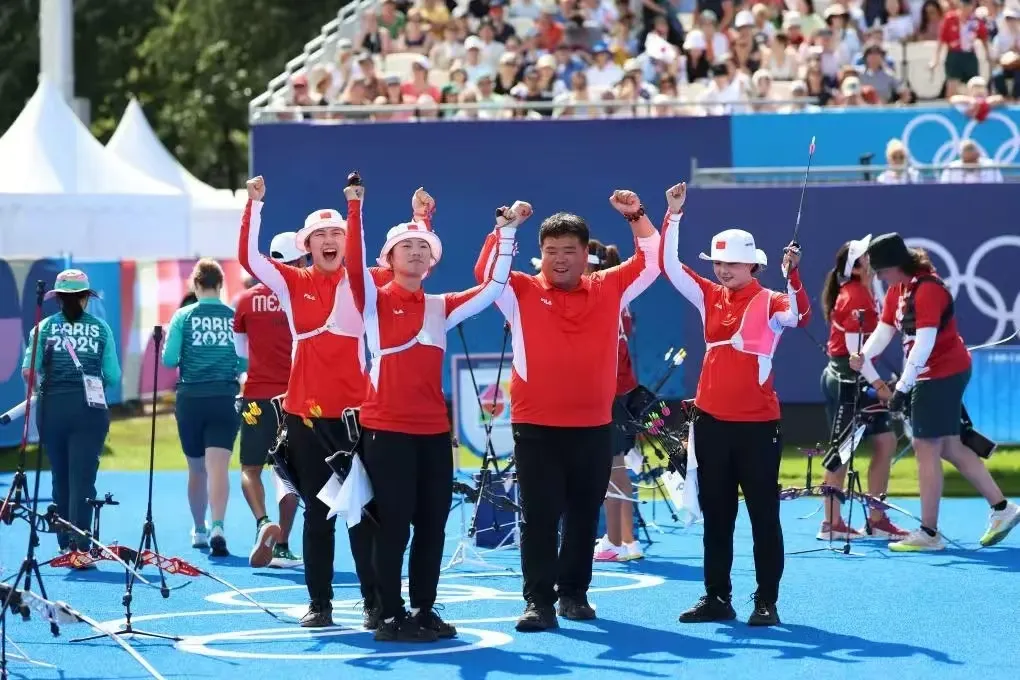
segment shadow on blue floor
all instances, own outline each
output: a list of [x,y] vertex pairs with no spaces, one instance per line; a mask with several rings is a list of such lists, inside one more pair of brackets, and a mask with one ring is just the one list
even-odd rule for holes
[[[701,595],[701,528],[664,525],[662,531],[651,530],[645,559],[628,564],[596,564],[591,595],[600,619],[586,623],[562,622],[558,632],[518,634],[512,626],[522,609],[520,576],[506,572],[520,567],[517,549],[482,554],[490,567],[472,571],[461,566],[444,571],[439,588],[444,617],[459,627],[459,639],[428,645],[385,645],[360,629],[359,594],[343,531],[336,543],[334,629],[306,630],[295,625],[307,602],[302,570],[250,570],[246,561],[255,526],[235,480],[226,525],[231,557],[217,559],[190,547],[185,475],[161,472],[155,485],[156,536],[165,554],[179,557],[239,587],[284,620],[278,622],[220,584],[203,577],[167,576],[174,590],[166,600],[155,589],[136,587],[132,604],[138,629],[184,636],[177,645],[143,638],[127,639],[165,678],[222,678],[238,676],[247,680],[339,677],[355,680],[384,673],[386,678],[497,680],[525,677],[672,678],[731,678],[735,680],[866,677],[933,678],[1014,677],[1020,644],[1011,630],[1020,593],[1020,535],[992,548],[977,549],[976,538],[983,530],[988,508],[978,500],[946,500],[942,508],[943,531],[968,547],[935,554],[893,555],[878,541],[856,541],[852,557],[827,551],[787,557],[779,609],[784,625],[767,630],[745,625],[755,584],[750,529],[743,510],[738,521],[733,577],[737,622],[691,626],[677,623],[677,615]],[[11,658],[11,678],[41,679],[104,678],[119,680],[151,677],[123,650],[107,639],[75,644],[68,639],[92,633],[83,624],[63,626],[57,639],[35,612],[31,621],[8,620],[9,639],[31,658],[59,667],[47,670]],[[108,560],[92,571],[75,572],[43,567],[44,584],[51,599],[65,601],[113,630],[123,618],[124,572]],[[144,513],[144,474],[103,473],[99,492],[111,491],[122,505],[103,510],[103,540],[137,547]],[[814,539],[819,516],[801,520],[816,501],[802,499],[782,504],[787,552],[821,547]],[[0,526],[0,578],[12,577],[25,557],[27,525]],[[449,556],[460,537],[460,512],[453,512],[447,531]],[[41,562],[55,555],[55,538],[43,535],[38,555]],[[290,544],[300,550],[300,517]],[[146,566],[145,576],[158,584],[158,573]],[[904,500],[904,506],[916,511],[916,501]]]

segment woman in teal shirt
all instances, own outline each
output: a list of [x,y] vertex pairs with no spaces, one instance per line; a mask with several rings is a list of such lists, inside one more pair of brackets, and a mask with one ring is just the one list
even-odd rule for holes
[[[176,401],[176,417],[180,441],[189,466],[188,495],[194,522],[192,545],[197,548],[210,547],[214,556],[228,556],[223,524],[229,493],[229,463],[240,424],[240,417],[235,406],[235,398],[239,388],[238,376],[247,370],[247,360],[236,355],[233,334],[234,310],[219,299],[225,277],[220,265],[212,259],[202,259],[195,266],[191,276],[192,289],[197,297],[197,302],[182,307],[172,316],[162,358],[164,365],[179,368]],[[207,532],[205,520],[207,507],[211,510],[212,530]]]
[[[107,323],[86,311],[90,297],[99,296],[91,288],[87,276],[80,270],[68,269],[58,275],[53,289],[45,294],[45,299],[59,299],[61,311],[42,320],[38,327],[32,329],[22,366],[25,379],[29,380],[33,346],[39,333],[39,343],[35,353],[35,392],[40,398],[37,414],[41,445],[51,464],[52,497],[60,516],[82,531],[91,531],[92,507],[85,501],[96,496],[96,481],[101,453],[109,430],[110,418],[105,397],[106,389],[120,382],[122,373],[117,356],[113,333]],[[89,550],[89,543],[72,532],[61,531],[56,534],[60,551]],[[44,357],[48,343],[53,343],[50,358],[44,371]]]

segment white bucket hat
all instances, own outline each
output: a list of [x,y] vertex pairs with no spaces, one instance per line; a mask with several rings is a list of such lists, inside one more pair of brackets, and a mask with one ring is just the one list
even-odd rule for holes
[[754,238],[749,232],[738,229],[729,229],[716,234],[712,240],[711,255],[699,254],[700,259],[716,262],[756,264],[762,267],[767,266],[767,255],[761,250],[756,248]]
[[303,228],[296,232],[294,241],[297,249],[302,253],[308,252],[305,243],[311,234],[316,230],[335,227],[340,228],[346,231],[347,224],[339,212],[333,209],[320,209],[309,214],[306,218]]
[[850,279],[854,265],[859,258],[866,254],[870,244],[872,236],[869,234],[861,239],[851,241],[849,247],[846,263],[842,273],[844,279]]
[[440,260],[442,256],[442,244],[438,236],[430,230],[424,221],[400,223],[390,229],[387,233],[385,242],[377,259],[378,265],[386,270],[392,268],[386,258],[398,242],[413,238],[420,238],[427,242],[431,250],[431,259],[430,268],[435,266]]
[[276,235],[272,240],[270,247],[270,257],[275,260],[283,262],[290,262],[301,259],[304,255],[304,252],[298,249],[296,243],[296,232],[284,232]]

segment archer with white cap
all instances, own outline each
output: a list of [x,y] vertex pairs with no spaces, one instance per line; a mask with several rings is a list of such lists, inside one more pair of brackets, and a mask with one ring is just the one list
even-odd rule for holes
[[[298,268],[262,255],[259,251],[259,233],[266,189],[262,176],[247,181],[248,200],[242,220],[239,244],[240,265],[276,293],[289,319],[294,341],[292,365],[283,406],[288,434],[288,461],[293,465],[297,486],[305,505],[303,537],[305,580],[310,599],[309,610],[301,620],[302,627],[332,626],[333,568],[336,517],[328,518],[330,508],[316,496],[334,473],[325,459],[336,451],[325,451],[316,430],[342,449],[356,446],[357,435],[348,431],[343,415],[345,411],[359,408],[365,395],[364,322],[355,304],[348,275],[343,263],[347,223],[337,210],[325,208],[310,213],[292,241],[297,251],[311,256],[311,267]],[[368,522],[360,522],[348,530],[355,565],[365,603],[365,620],[367,626],[375,609],[376,593],[372,563],[372,531]],[[373,275],[379,283],[392,278],[388,270],[374,270]]]
[[[376,641],[429,642],[456,636],[454,627],[444,622],[434,611],[445,539],[445,528],[452,499],[451,428],[442,386],[443,362],[448,332],[467,319],[481,313],[500,296],[509,278],[517,227],[533,213],[530,205],[520,201],[497,210],[498,254],[481,284],[462,292],[426,295],[421,284],[428,273],[442,258],[442,243],[430,224],[436,201],[421,188],[412,197],[412,220],[390,228],[376,262],[393,272],[393,282],[376,286],[367,267],[362,221],[364,189],[357,173],[352,173],[345,191],[348,201],[348,253],[351,260],[350,277],[356,305],[363,310],[368,349],[371,355],[367,395],[361,409],[364,465],[371,481],[379,524],[374,555],[382,609]],[[401,597],[401,571],[413,521],[409,574],[410,616]]]
[[[99,296],[82,270],[68,269],[59,273],[53,288],[44,295],[46,300],[59,299],[60,311],[42,320],[30,333],[22,366],[24,377],[42,401],[36,414],[41,414],[38,425],[43,447],[51,465],[52,497],[59,515],[83,532],[91,531],[93,509],[85,500],[96,497],[95,485],[101,454],[110,426],[110,418],[105,396],[106,388],[119,384],[122,375],[112,331],[107,323],[87,311],[90,298]],[[61,553],[75,549],[73,535],[60,530],[56,535]],[[52,354],[48,370],[43,374],[44,343]],[[39,351],[32,355],[36,333],[40,334]],[[90,549],[87,543],[76,547],[82,552]]]
[[[277,424],[271,399],[286,392],[290,374],[293,342],[289,319],[276,294],[265,283],[258,282],[237,297],[233,327],[237,355],[249,360],[248,370],[242,377],[240,451],[242,492],[256,520],[256,540],[248,558],[251,567],[293,567],[301,564],[301,558],[289,549],[289,536],[298,505],[298,498],[286,488],[274,470],[272,474],[275,484],[280,515],[280,523],[272,522],[266,512],[265,493],[261,477],[268,453],[277,435]],[[273,260],[301,268],[308,256],[296,248],[295,232],[282,232],[273,238],[270,247],[270,256]]]
[[[838,249],[834,266],[827,275],[821,297],[823,313],[830,330],[826,350],[829,360],[821,376],[821,387],[825,400],[833,446],[839,448],[839,441],[851,426],[855,407],[863,399],[862,390],[867,384],[850,366],[850,354],[859,350],[878,325],[881,305],[874,294],[875,273],[871,268],[867,251],[871,241],[871,234],[860,239],[848,241]],[[881,498],[887,493],[892,460],[897,440],[887,411],[861,414],[865,427],[864,436],[871,438],[872,452],[868,473],[868,494]],[[824,500],[825,518],[815,538],[822,540],[852,540],[865,536],[900,539],[909,533],[893,523],[882,508],[872,507],[864,532],[847,526],[841,515],[842,501],[833,493]],[[834,460],[835,470],[827,468],[823,483],[837,489],[844,488],[847,465]],[[878,398],[886,402],[893,395],[885,382],[877,381],[876,386]]]
[[685,508],[704,517],[704,576],[706,593],[695,606],[681,614],[679,621],[689,623],[731,620],[737,617],[731,603],[732,586],[730,576],[733,554],[733,536],[738,504],[738,485],[742,488],[752,528],[757,585],[749,625],[778,625],[779,619],[776,608],[784,562],[782,530],[779,517],[779,470],[783,445],[780,424],[780,404],[773,385],[772,358],[784,329],[807,325],[811,305],[799,277],[799,248],[793,243],[784,250],[783,270],[787,277],[787,293],[766,290],[755,278],[767,267],[767,255],[757,248],[750,232],[730,228],[713,236],[710,254],[700,253],[700,259],[712,262],[718,284],[699,275],[678,259],[679,227],[687,186],[682,182],[666,191],[669,208],[662,229],[661,267],[669,280],[700,313],[707,345],[696,394],[688,448],[688,468],[684,492]]

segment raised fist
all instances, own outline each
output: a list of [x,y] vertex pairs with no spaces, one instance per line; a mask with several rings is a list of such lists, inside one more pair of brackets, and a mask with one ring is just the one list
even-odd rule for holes
[[522,201],[515,201],[510,210],[511,215],[510,218],[518,223],[518,224],[523,222],[533,215],[533,208],[529,203]]
[[262,201],[266,192],[264,177],[258,176],[248,180],[246,184],[248,198],[253,201]]
[[686,197],[686,191],[687,187],[685,182],[681,182],[666,190],[666,197],[669,209],[672,214],[679,214],[682,210]]
[[614,209],[625,216],[631,215],[637,212],[641,208],[641,203],[636,193],[628,190],[617,190],[610,196],[610,202]]
[[422,187],[419,187],[412,196],[412,213],[415,218],[431,217],[436,208],[436,203],[432,196]]
[[362,184],[362,180],[358,172],[354,171],[348,175],[347,181],[347,185],[344,190],[344,194],[347,200],[361,200],[364,195],[364,187]]

